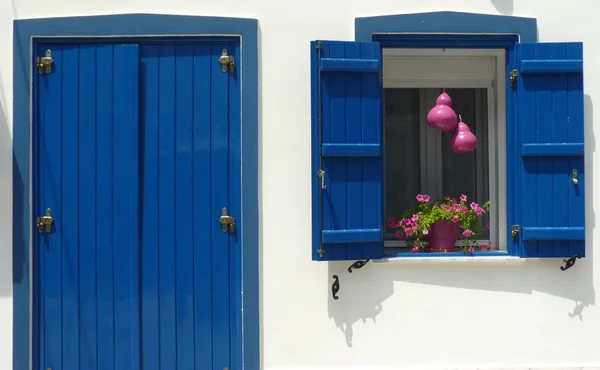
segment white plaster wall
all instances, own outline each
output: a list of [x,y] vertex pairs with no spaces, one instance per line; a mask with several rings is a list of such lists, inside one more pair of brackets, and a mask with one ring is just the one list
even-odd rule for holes
[[[288,369],[453,368],[600,367],[600,314],[595,287],[600,281],[600,263],[593,250],[597,234],[593,209],[600,207],[600,199],[593,194],[594,182],[600,181],[594,131],[595,106],[600,106],[600,51],[597,0],[457,0],[453,1],[345,0],[227,0],[129,0],[1,0],[0,9],[0,369],[12,369],[12,257],[11,253],[12,93],[12,20],[22,18],[109,14],[134,12],[251,17],[260,19],[262,56],[261,197],[262,360],[264,369]],[[540,41],[583,41],[585,57],[586,158],[588,213],[588,257],[566,273],[559,270],[559,261],[526,261],[495,263],[460,262],[371,264],[349,275],[346,271],[348,263],[316,263],[310,261],[311,226],[310,199],[310,112],[309,41],[315,39],[353,40],[355,16],[407,13],[446,10],[537,17]],[[332,274],[341,275],[340,300],[332,301],[330,289]]]

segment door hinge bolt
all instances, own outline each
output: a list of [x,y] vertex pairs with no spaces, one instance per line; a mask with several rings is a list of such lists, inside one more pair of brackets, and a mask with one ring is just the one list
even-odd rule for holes
[[36,63],[38,70],[39,74],[44,74],[44,71],[47,75],[48,74],[52,72],[52,66],[54,62],[52,56],[52,52],[48,49],[45,53],[45,57],[39,57],[39,55],[36,59]]
[[219,57],[219,62],[222,66],[222,72],[227,72],[229,66],[229,72],[231,73],[235,72],[235,60],[233,56],[229,55],[228,56],[227,49],[223,48],[225,49],[222,49],[222,54],[220,58]]

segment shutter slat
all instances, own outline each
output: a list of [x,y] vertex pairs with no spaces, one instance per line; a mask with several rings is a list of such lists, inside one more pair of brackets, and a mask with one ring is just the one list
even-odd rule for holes
[[522,156],[580,156],[584,154],[584,143],[544,143],[540,144],[522,144]]
[[[583,257],[585,253],[585,215],[584,196],[585,172],[583,164],[584,146],[582,48],[581,43],[535,43],[518,45],[521,72],[518,87],[519,111],[517,124],[520,131],[521,150],[520,163],[520,203],[513,203],[515,213],[519,215],[521,230],[517,248],[521,257],[564,258],[578,254]],[[573,182],[573,169],[578,171],[578,183]]]
[[525,74],[532,73],[574,73],[583,71],[583,60],[521,60],[521,73]]
[[[313,173],[323,169],[326,188],[321,190],[321,179],[315,175],[313,179],[313,260],[323,261],[340,260],[355,260],[365,258],[377,259],[383,256],[382,224],[383,180],[381,99],[382,89],[378,72],[381,67],[381,50],[378,43],[369,43],[328,41],[321,41],[321,59],[318,58],[317,42],[311,43],[312,52],[313,156]],[[319,103],[322,116],[319,120]],[[322,246],[323,256],[318,255]],[[321,82],[319,95],[319,76]]]
[[322,144],[322,156],[337,156],[356,157],[381,156],[381,145],[377,144]]
[[321,71],[324,72],[379,72],[380,66],[379,60],[375,59],[363,59],[329,58],[321,58]]

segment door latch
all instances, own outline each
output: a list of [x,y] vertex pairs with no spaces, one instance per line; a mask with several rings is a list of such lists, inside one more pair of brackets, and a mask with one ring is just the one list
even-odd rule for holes
[[51,72],[54,61],[52,57],[52,52],[48,49],[45,53],[45,57],[39,57],[39,55],[36,59],[36,62],[39,74],[44,74],[44,69],[46,74],[52,73]]
[[44,231],[44,226],[47,233],[51,232],[54,221],[52,216],[52,212],[50,208],[49,207],[46,211],[45,216],[39,217],[37,217],[37,226],[39,233],[43,233]]
[[512,225],[511,230],[511,234],[513,242],[514,241],[516,241],[520,230],[520,226],[518,225]]
[[219,56],[219,62],[222,66],[222,72],[227,72],[228,66],[229,68],[229,72],[233,73],[234,71],[235,73],[235,60],[233,56],[229,55],[228,56],[227,49],[223,48],[225,49],[222,49],[222,54],[220,58]]
[[231,216],[228,215],[228,211],[226,207],[222,208],[222,214],[220,218],[219,217],[219,221],[222,226],[222,230],[223,232],[227,232],[228,224],[230,232],[235,232],[235,218]]
[[510,87],[514,87],[515,84],[517,79],[518,73],[519,72],[515,69],[514,69],[510,72],[509,77]]

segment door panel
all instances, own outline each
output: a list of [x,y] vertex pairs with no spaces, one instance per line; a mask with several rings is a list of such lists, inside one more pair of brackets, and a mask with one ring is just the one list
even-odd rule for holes
[[229,366],[229,233],[224,233],[218,221],[222,207],[227,207],[229,194],[228,99],[228,73],[223,73],[217,61],[225,45],[144,45],[141,50],[142,134],[142,249],[142,325],[143,349],[142,360],[144,369],[222,369]]
[[37,159],[38,193],[36,211],[41,216],[46,208],[51,208],[54,223],[53,232],[38,234],[39,283],[39,368],[68,369],[134,369],[138,368],[139,334],[139,308],[137,291],[139,286],[138,197],[138,91],[139,61],[137,45],[70,45],[66,46],[40,45],[39,53],[51,48],[54,61],[53,73],[38,76],[39,112],[37,126],[38,136]]

